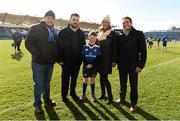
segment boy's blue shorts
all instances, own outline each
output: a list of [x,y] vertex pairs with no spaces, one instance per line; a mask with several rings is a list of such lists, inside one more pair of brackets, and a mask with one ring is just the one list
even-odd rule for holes
[[86,78],[90,77],[95,78],[97,74],[96,68],[87,69],[83,64],[83,77]]

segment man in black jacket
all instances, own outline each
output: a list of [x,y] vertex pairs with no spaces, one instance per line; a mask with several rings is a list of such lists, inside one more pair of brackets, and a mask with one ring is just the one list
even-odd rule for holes
[[138,73],[141,72],[144,67],[145,66],[147,53],[146,46],[145,38],[143,32],[135,30],[132,25],[132,20],[130,17],[126,17],[122,19],[123,21],[123,30],[121,34],[119,35],[117,43],[117,52],[118,60],[117,60],[120,78],[120,98],[117,102],[121,103],[125,102],[126,93],[127,87],[127,80],[129,75],[129,77],[131,90],[130,95],[131,104],[130,111],[132,112],[136,111],[137,107],[136,106],[138,98]]
[[15,33],[13,35],[13,39],[15,44],[14,49],[15,47],[15,55],[16,53],[16,49],[17,47],[17,51],[21,51],[20,47],[22,40],[22,34],[21,34],[19,29],[17,29]]
[[50,81],[52,76],[54,63],[57,61],[57,43],[56,45],[57,36],[58,36],[53,26],[54,26],[55,18],[55,13],[54,15],[53,11],[48,11],[42,21],[38,24],[31,27],[30,31],[27,36],[27,38],[25,42],[25,45],[28,51],[31,53],[32,57],[32,67],[34,86],[34,102],[33,104],[37,113],[42,113],[43,111],[41,105],[41,95],[43,95],[45,106],[55,106],[55,102],[50,99]]
[[69,83],[71,83],[70,86],[70,94],[73,99],[78,99],[80,98],[76,95],[76,91],[75,91],[77,79],[81,63],[82,63],[82,58],[81,51],[84,44],[85,46],[85,36],[84,34],[78,26],[79,26],[79,15],[75,13],[73,14],[72,14],[70,18],[70,22],[68,26],[60,31],[58,38],[58,63],[61,65],[62,69],[62,98],[63,102],[67,102],[67,97],[68,93]]

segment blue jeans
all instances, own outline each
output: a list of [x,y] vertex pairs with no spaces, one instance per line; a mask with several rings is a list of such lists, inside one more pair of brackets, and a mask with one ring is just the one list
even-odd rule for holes
[[45,96],[49,97],[50,93],[50,81],[52,76],[54,64],[51,64],[43,65],[32,62],[32,70],[33,74],[34,88],[34,101],[33,103],[34,107],[40,107],[42,103],[41,101],[41,97],[42,95]]

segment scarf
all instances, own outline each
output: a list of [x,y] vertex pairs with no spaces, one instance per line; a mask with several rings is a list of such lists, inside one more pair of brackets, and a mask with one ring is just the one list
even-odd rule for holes
[[49,33],[48,42],[52,43],[56,43],[57,38],[58,36],[56,30],[55,31],[54,27],[47,27]]
[[102,30],[99,31],[97,38],[99,41],[106,40],[108,35],[111,33],[112,29],[106,31],[105,32]]

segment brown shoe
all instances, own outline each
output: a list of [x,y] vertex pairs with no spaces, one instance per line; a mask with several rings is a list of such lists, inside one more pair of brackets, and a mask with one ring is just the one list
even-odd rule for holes
[[137,110],[137,106],[131,106],[130,108],[130,112],[136,112]]

